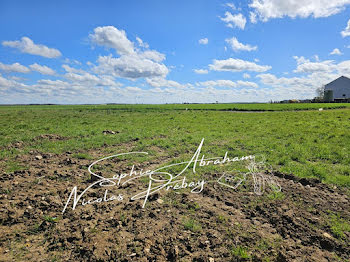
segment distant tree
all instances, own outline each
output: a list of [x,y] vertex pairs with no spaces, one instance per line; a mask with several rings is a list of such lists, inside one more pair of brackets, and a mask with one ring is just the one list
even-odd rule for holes
[[317,98],[321,99],[321,101],[324,97],[325,86],[324,85],[322,86],[317,88],[316,90],[316,94]]

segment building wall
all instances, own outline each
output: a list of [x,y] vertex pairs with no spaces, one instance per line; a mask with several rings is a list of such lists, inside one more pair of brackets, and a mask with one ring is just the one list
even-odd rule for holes
[[[350,98],[350,79],[343,77],[340,78],[330,83],[325,86],[325,91],[329,90],[333,90],[333,99],[346,99]],[[346,94],[345,95],[345,96],[342,95]]]

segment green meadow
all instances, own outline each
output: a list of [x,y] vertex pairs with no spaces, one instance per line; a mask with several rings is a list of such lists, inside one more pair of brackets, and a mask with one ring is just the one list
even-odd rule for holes
[[[268,164],[274,169],[301,177],[315,177],[325,182],[348,188],[350,187],[350,115],[349,104],[183,104],[173,105],[72,105],[61,106],[57,105],[35,106],[0,106],[0,170],[4,173],[29,168],[19,162],[20,156],[28,154],[30,151],[59,154],[69,151],[77,158],[90,158],[88,151],[111,147],[114,151],[118,145],[133,144],[133,151],[141,150],[150,152],[150,157],[157,158],[161,154],[172,158],[174,162],[188,158],[192,155],[203,138],[205,139],[202,151],[207,157],[223,156],[227,150],[229,156],[264,155]],[[41,135],[57,135],[62,139],[38,139]],[[105,130],[113,131],[115,134],[103,134]]]

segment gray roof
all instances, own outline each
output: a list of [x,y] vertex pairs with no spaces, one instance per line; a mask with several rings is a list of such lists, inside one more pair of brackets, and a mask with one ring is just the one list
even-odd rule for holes
[[344,79],[350,82],[350,78],[343,76],[340,77],[334,80],[327,84],[326,85],[332,84],[334,82],[340,79]]

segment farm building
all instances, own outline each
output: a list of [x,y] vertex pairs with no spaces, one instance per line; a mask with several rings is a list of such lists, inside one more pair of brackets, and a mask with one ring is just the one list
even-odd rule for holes
[[336,101],[334,102],[341,101],[350,101],[350,78],[344,77],[346,76],[342,76],[337,79],[333,81],[326,85],[325,84],[324,94],[324,98],[326,102],[331,102]]

